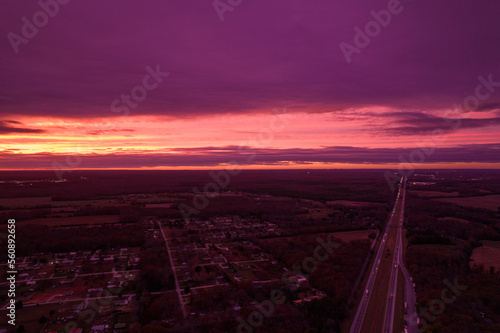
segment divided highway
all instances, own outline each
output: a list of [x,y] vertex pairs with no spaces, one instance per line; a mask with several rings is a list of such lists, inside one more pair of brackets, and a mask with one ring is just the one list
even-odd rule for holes
[[[398,193],[394,207],[384,232],[367,282],[356,314],[349,333],[368,332],[393,332],[394,315],[396,302],[396,297],[403,297],[396,294],[399,266],[401,268],[405,277],[405,302],[407,306],[405,320],[408,326],[403,332],[417,333],[418,329],[416,325],[415,294],[411,278],[403,263],[402,231],[404,218],[404,206],[406,186],[406,177],[402,177],[400,181]],[[410,317],[414,320],[406,320]]]

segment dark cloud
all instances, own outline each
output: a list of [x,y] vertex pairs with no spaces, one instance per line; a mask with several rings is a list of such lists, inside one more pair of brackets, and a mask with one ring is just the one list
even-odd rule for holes
[[[172,167],[178,166],[197,167],[203,166],[214,167],[232,163],[239,165],[280,165],[297,164],[306,166],[314,162],[345,163],[364,164],[368,167],[373,164],[400,163],[400,156],[407,160],[416,149],[390,148],[370,148],[343,146],[327,147],[316,149],[295,148],[291,149],[255,149],[248,147],[225,146],[227,147],[220,147],[179,148],[171,150],[177,154],[161,153],[146,153],[141,152],[127,153],[80,155],[81,163],[75,168],[107,168]],[[425,150],[432,153],[425,155],[425,163],[434,163],[438,162],[447,163],[500,163],[500,144],[471,144],[447,148],[435,148],[434,152],[429,147]],[[66,156],[46,153],[36,154],[15,154],[8,152],[0,152],[0,161],[4,168],[24,169],[39,168],[48,168],[55,162],[60,162],[59,166],[64,165]]]
[[475,111],[481,112],[482,111],[489,111],[500,110],[500,102],[493,102],[489,103],[482,103]]
[[[157,114],[180,116],[226,112],[244,112],[286,104],[304,109],[332,111],[364,106],[381,105],[399,108],[433,109],[448,108],[474,93],[479,76],[492,74],[495,81],[500,81],[498,31],[500,31],[500,2],[483,0],[480,5],[470,0],[442,1],[425,0],[401,1],[404,11],[392,17],[391,21],[348,65],[339,47],[340,42],[353,43],[355,26],[363,28],[372,18],[369,11],[378,11],[387,7],[387,0],[342,1],[320,0],[312,2],[307,0],[247,1],[226,14],[222,23],[210,1],[161,1],[135,2],[88,0],[83,2],[73,1],[59,7],[59,13],[15,54],[7,38],[2,39],[0,71],[1,115],[34,115],[74,117],[117,116],[110,109],[111,102],[142,83],[146,66],[160,65],[161,69],[172,73],[135,109],[131,110],[132,115]],[[41,9],[36,2],[5,0],[0,13],[0,30],[5,37],[9,32],[21,34],[22,16],[30,17]]]
[[47,131],[39,129],[34,129],[18,127],[14,127],[7,125],[10,124],[18,124],[22,125],[20,122],[8,120],[4,120],[6,121],[0,121],[0,135],[10,134],[21,133],[43,133]]
[[454,118],[448,117],[439,117],[429,114],[421,112],[389,112],[381,114],[367,113],[365,115],[369,117],[383,117],[387,122],[387,126],[372,126],[375,130],[393,136],[416,135],[430,135],[437,131],[445,133],[456,131],[460,129],[470,129],[496,126],[500,126],[500,117],[480,118],[464,118],[458,116]]

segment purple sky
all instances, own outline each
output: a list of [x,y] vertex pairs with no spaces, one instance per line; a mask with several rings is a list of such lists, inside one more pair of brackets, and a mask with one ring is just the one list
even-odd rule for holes
[[[500,83],[500,1],[426,0],[401,1],[402,13],[392,16],[391,22],[358,54],[352,54],[352,63],[347,63],[339,46],[342,41],[353,45],[356,25],[364,30],[365,24],[373,19],[369,11],[386,9],[388,1],[306,0],[275,1],[245,0],[220,20],[211,0],[133,1],[74,0],[60,6],[58,13],[26,44],[20,44],[17,55],[7,37],[10,32],[21,35],[22,17],[32,18],[40,8],[36,1],[5,0],[0,3],[0,30],[3,34],[0,52],[0,135],[28,135],[39,141],[52,133],[52,128],[38,126],[39,119],[69,119],[82,123],[118,116],[110,110],[110,103],[142,82],[148,65],[171,73],[157,88],[149,92],[147,100],[131,112],[131,117],[161,115],[171,119],[190,119],[195,115],[201,120],[215,114],[256,114],[286,105],[289,112],[338,114],[339,122],[360,120],[377,135],[377,130],[387,136],[427,136],[439,125],[447,132],[449,124],[443,127],[441,114],[475,92],[480,74]],[[458,130],[476,134],[474,142],[491,148],[500,125],[500,86],[473,112],[467,112]],[[455,148],[463,154],[454,161],[470,160],[483,163],[484,158],[464,157],[462,149],[468,143],[463,132],[459,139],[447,143],[447,148]],[[321,142],[318,136],[315,159],[331,160],[321,149],[346,145],[345,142]],[[1,152],[4,159],[16,160],[19,166],[27,165],[22,156],[10,159],[15,141],[24,142],[17,136],[8,142],[13,145]],[[193,143],[191,149],[216,145],[231,147],[208,138]],[[268,149],[311,149],[291,141]],[[351,139],[352,154],[367,157],[361,163],[376,162],[358,151],[360,142]],[[384,149],[405,148],[389,142]],[[286,160],[291,152],[287,150],[277,161]],[[32,154],[59,153],[41,149]],[[134,130],[126,127],[122,133],[133,135]],[[485,128],[491,134],[487,137],[479,137]],[[490,157],[489,162],[500,162],[500,157]],[[358,157],[349,160],[357,163]]]

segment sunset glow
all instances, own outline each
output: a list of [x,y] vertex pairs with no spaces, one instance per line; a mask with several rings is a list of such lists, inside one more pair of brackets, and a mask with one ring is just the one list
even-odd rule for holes
[[[352,27],[367,21],[369,12],[354,4],[341,9],[328,1],[314,6],[297,3],[293,6],[267,5],[273,19],[257,23],[252,17],[260,12],[259,5],[247,3],[221,24],[209,4],[196,8],[180,3],[122,9],[128,17],[128,24],[113,18],[117,13],[109,8],[103,11],[98,2],[69,4],[28,44],[16,44],[5,39],[0,68],[3,74],[0,115],[0,169],[51,169],[54,162],[78,169],[140,169],[221,168],[235,158],[242,168],[381,168],[397,166],[415,150],[424,146],[433,151],[416,164],[415,168],[497,168],[499,162],[500,107],[498,89],[497,43],[490,43],[487,36],[479,40],[464,33],[472,28],[477,35],[499,24],[493,11],[471,6],[470,11],[480,12],[481,20],[473,18],[467,25],[450,14],[447,22],[431,17],[430,25],[418,28],[431,32],[409,40],[404,31],[413,31],[425,9],[424,4],[412,3],[413,16],[403,13],[362,52],[352,54],[348,62],[338,44],[352,38]],[[21,30],[19,17],[38,10],[37,4],[12,6],[10,15],[2,17],[3,31]],[[474,39],[476,54],[456,53],[445,41],[463,46]],[[256,149],[256,159],[241,159],[241,147]],[[67,165],[67,157],[80,160],[78,165]],[[431,57],[423,43],[435,46]],[[406,52],[416,50],[410,58]],[[86,22],[92,20],[90,31]]]

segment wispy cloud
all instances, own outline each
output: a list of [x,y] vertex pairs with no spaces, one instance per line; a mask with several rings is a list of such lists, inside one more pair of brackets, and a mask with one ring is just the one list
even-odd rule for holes
[[86,134],[95,136],[97,135],[101,135],[107,133],[111,133],[130,132],[134,132],[137,130],[131,129],[99,129],[95,130],[87,131]]
[[41,129],[37,129],[18,127],[13,127],[9,124],[22,125],[20,122],[11,120],[2,120],[4,121],[0,121],[0,135],[12,134],[21,133],[31,133],[35,134],[39,133],[43,133],[46,131]]
[[386,123],[382,126],[376,125],[371,127],[377,132],[393,136],[404,136],[408,135],[412,136],[419,135],[423,136],[432,134],[437,129],[447,133],[466,129],[474,129],[495,126],[500,126],[500,117],[478,118],[440,117],[422,112],[386,112],[381,114],[369,113],[364,114],[369,118],[383,118]]

